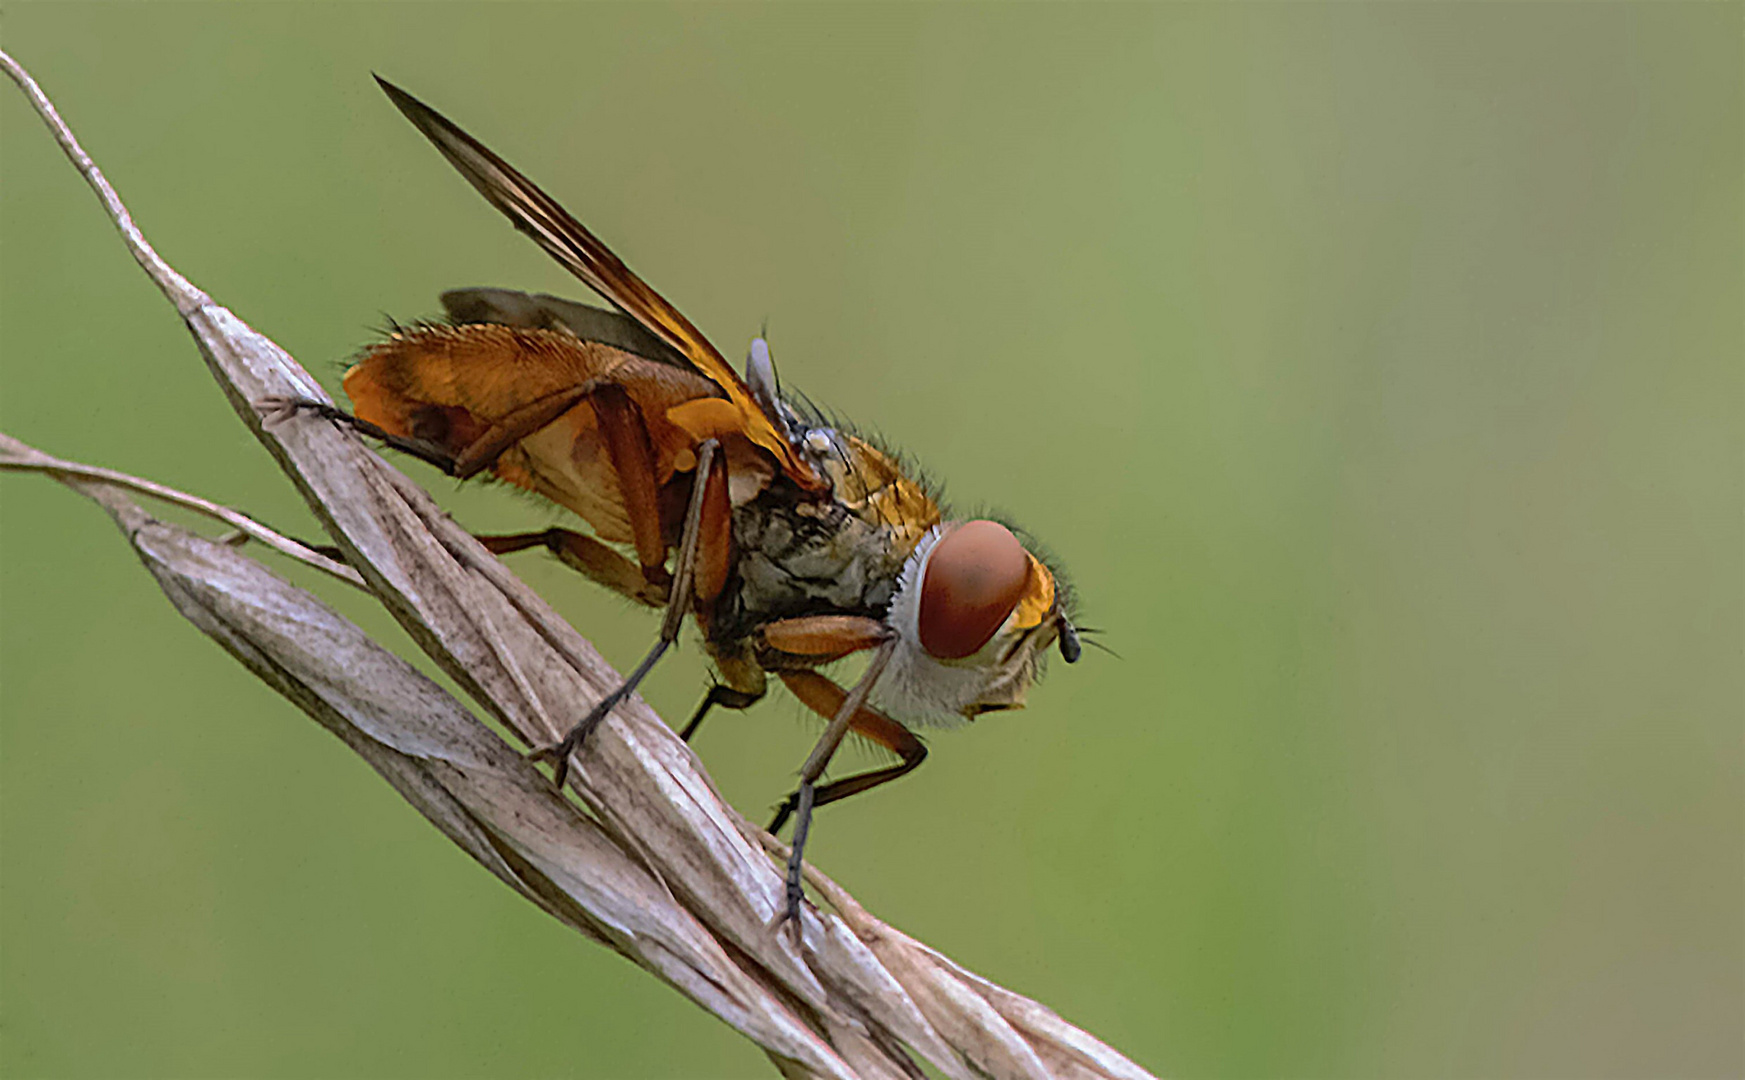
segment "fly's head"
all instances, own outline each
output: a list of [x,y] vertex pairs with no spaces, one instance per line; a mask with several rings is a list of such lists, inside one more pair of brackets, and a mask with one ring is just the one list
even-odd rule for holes
[[1081,647],[1053,574],[1005,525],[989,520],[944,523],[930,531],[907,561],[886,619],[898,646],[874,694],[876,704],[897,719],[942,724],[970,720],[985,712],[1022,708],[1050,647],[1058,647],[1067,663],[1077,661]]
[[970,720],[983,713],[1023,707],[1049,648],[1057,646],[1066,663],[1078,660],[1082,645],[1053,572],[1007,526],[991,520],[942,521],[938,505],[891,457],[854,435],[826,426],[807,423],[781,396],[766,342],[755,340],[747,361],[747,382],[753,397],[801,456],[830,481],[837,501],[881,528],[899,552],[908,551],[885,618],[898,646],[871,695],[876,706],[900,722],[946,725]]

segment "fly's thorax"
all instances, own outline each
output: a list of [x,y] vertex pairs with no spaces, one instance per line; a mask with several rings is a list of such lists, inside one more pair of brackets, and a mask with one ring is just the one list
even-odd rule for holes
[[889,608],[906,561],[925,533],[939,522],[938,504],[893,459],[859,437],[827,427],[805,427],[794,422],[795,449],[830,483],[830,494],[822,498],[778,483],[734,511],[735,576],[717,611],[711,636],[718,641],[738,640],[753,635],[763,622],[815,614],[851,614],[882,618]]
[[[991,521],[944,524],[929,531],[905,562],[885,620],[898,645],[873,693],[874,704],[892,718],[906,723],[951,726],[986,712],[1023,707],[1048,649],[1058,638],[1062,622],[1051,574],[1007,529]],[[962,530],[955,542],[942,546],[942,541]]]
[[881,617],[891,604],[907,550],[897,548],[891,530],[867,521],[837,500],[793,498],[777,487],[733,512],[734,573],[714,618],[712,636],[728,641],[750,637],[764,622],[817,614],[856,614]]
[[858,436],[829,428],[809,428],[800,439],[802,455],[809,456],[816,470],[829,480],[834,499],[865,521],[888,532],[892,546],[906,559],[925,535],[942,521],[939,505],[918,478],[907,473],[898,459]]

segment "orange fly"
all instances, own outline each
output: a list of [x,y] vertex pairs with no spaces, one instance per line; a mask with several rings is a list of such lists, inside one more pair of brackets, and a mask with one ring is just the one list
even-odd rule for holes
[[[572,755],[676,639],[684,616],[694,617],[719,678],[682,732],[687,741],[713,706],[744,709],[763,697],[770,672],[830,724],[770,827],[795,819],[785,918],[798,916],[802,854],[813,808],[872,788],[915,769],[927,752],[908,725],[944,725],[1023,705],[1049,646],[1076,661],[1080,642],[1055,573],[1007,526],[990,520],[954,521],[891,453],[781,393],[765,342],[754,341],[743,380],[696,328],[543,191],[459,128],[397,87],[377,79],[397,106],[487,200],[618,311],[500,289],[461,289],[442,296],[451,323],[399,330],[367,350],[343,380],[356,416],[305,403],[462,478],[485,472],[546,497],[580,516],[592,535],[568,529],[481,538],[496,553],[543,546],[589,578],[644,605],[666,609],[659,640],[628,678],[540,757],[553,761],[560,786]],[[819,784],[830,756],[850,730],[898,755],[894,765]],[[862,651],[872,655],[864,674],[848,692],[818,668]]]

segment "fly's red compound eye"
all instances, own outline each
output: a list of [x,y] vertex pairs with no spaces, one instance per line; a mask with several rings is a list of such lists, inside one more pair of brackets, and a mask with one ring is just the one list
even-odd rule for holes
[[1030,572],[1029,559],[1016,537],[1003,524],[979,519],[961,525],[941,538],[928,556],[919,602],[918,623],[920,642],[928,654],[939,659],[961,659],[974,654],[988,642],[1012,612],[1025,592]]

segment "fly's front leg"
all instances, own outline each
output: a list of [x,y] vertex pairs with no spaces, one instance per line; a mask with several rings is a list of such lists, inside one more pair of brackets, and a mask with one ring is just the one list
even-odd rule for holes
[[[926,747],[916,735],[903,725],[869,706],[858,709],[850,723],[850,730],[899,756],[898,764],[857,774],[823,785],[816,790],[813,804],[815,808],[858,794],[899,778],[917,768],[927,757]],[[780,672],[782,680],[804,704],[821,716],[833,717],[842,706],[847,695],[834,681],[813,671]],[[797,790],[780,804],[769,828],[772,833],[779,831],[799,805],[799,794]]]
[[[795,663],[806,668],[844,658],[857,652],[873,649],[884,643],[891,635],[884,623],[870,617],[845,615],[816,615],[777,620],[762,625],[759,630],[763,652],[770,661],[767,666],[777,670],[791,670]],[[823,714],[827,717],[834,715],[832,710]]]
[[[845,690],[811,668],[878,646],[890,639],[890,630],[879,620],[863,616],[821,615],[778,620],[760,627],[762,655],[765,662],[809,709],[827,720],[837,715],[846,700]],[[849,728],[900,756],[902,764],[836,781],[817,790],[814,806],[821,806],[894,779],[917,767],[927,754],[924,745],[906,728],[868,706],[856,710]],[[798,807],[798,790],[782,802],[769,830],[777,832]]]
[[804,898],[802,879],[803,854],[818,793],[817,782],[863,707],[874,685],[888,663],[896,647],[895,640],[886,640],[875,652],[860,680],[848,694],[801,769],[799,786],[793,798],[794,831],[786,873],[786,903],[775,924],[791,921],[798,940],[800,908]]
[[[842,659],[854,653],[878,647],[892,637],[888,628],[879,620],[863,616],[819,615],[773,621],[760,628],[763,660],[810,710],[827,720],[836,716],[847,698],[846,692],[830,679],[812,670],[816,665]],[[861,792],[913,770],[926,756],[925,746],[908,729],[868,706],[857,709],[849,728],[902,757],[902,764],[837,781],[818,789],[815,807]],[[798,791],[785,799],[769,829],[778,831],[797,807]]]

